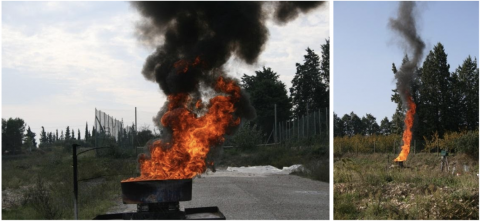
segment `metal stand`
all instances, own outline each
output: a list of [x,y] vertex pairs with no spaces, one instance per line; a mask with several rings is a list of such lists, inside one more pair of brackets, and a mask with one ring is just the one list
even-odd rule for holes
[[73,162],[73,173],[74,197],[74,219],[77,220],[78,220],[78,202],[77,204],[78,198],[78,191],[77,172],[77,147],[80,145],[76,144],[73,144],[73,156],[72,154]]

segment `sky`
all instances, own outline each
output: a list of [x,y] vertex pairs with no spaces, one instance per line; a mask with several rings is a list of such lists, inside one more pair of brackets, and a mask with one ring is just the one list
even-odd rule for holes
[[[392,62],[399,68],[405,53],[400,44],[400,39],[388,26],[389,18],[396,18],[399,2],[334,2],[333,24],[333,42],[334,52],[333,79],[334,83],[333,96],[333,105],[335,114],[340,118],[345,114],[350,114],[353,110],[360,118],[368,113],[376,117],[378,124],[386,116],[390,121],[397,105],[391,101],[392,89],[396,88],[392,69]],[[469,55],[473,58],[477,58],[478,66],[479,48],[479,1],[475,2],[419,2],[417,10],[418,16],[417,22],[419,34],[426,44],[421,64],[429,52],[439,42],[443,44],[447,55],[447,61],[450,65],[450,72],[454,71]]]
[[[166,99],[156,83],[147,80],[140,74],[145,58],[155,49],[139,42],[135,34],[135,25],[140,19],[139,13],[126,2],[2,2],[2,79],[2,119],[21,117],[38,137],[44,125],[46,132],[63,131],[68,126],[76,131],[79,129],[83,138],[86,122],[90,131],[94,121],[95,108],[103,111],[117,119],[122,119],[127,125],[135,121],[134,108],[138,108],[138,128],[147,127],[153,131],[152,119],[160,109]],[[266,23],[270,36],[264,50],[260,56],[257,64],[248,66],[234,57],[227,63],[226,68],[229,74],[239,78],[244,74],[251,75],[264,66],[272,68],[289,89],[296,70],[295,63],[302,63],[307,46],[320,55],[320,47],[329,36],[329,3],[282,26],[276,24],[268,19]]]

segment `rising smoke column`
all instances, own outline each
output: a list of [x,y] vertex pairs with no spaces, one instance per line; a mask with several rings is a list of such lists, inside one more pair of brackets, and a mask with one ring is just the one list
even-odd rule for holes
[[425,47],[425,44],[417,32],[417,27],[415,14],[416,2],[400,2],[397,18],[396,19],[390,18],[389,27],[399,35],[404,43],[405,50],[413,55],[413,58],[402,65],[395,75],[397,91],[398,91],[402,101],[403,106],[407,111],[405,119],[405,129],[403,135],[403,143],[402,150],[398,157],[393,161],[405,161],[409,153],[412,135],[411,128],[413,124],[416,105],[413,101],[411,91],[411,86],[416,76],[415,72],[423,56],[423,51]]
[[[141,72],[146,79],[158,83],[160,88],[168,97],[167,101],[154,119],[155,124],[164,128],[167,133],[164,138],[150,146],[150,157],[143,155],[139,157],[142,179],[176,179],[189,178],[196,173],[202,172],[205,168],[203,161],[210,147],[223,142],[223,134],[232,132],[240,125],[240,119],[254,119],[255,111],[245,93],[238,85],[238,81],[226,75],[222,66],[234,55],[248,64],[254,64],[265,46],[269,34],[265,24],[269,12],[273,12],[275,21],[282,24],[322,4],[321,2],[267,3],[273,6],[269,11],[263,8],[264,2],[132,2],[133,7],[139,11],[143,19],[137,27],[139,40],[150,45],[161,42],[147,59]],[[201,100],[207,92],[215,97],[206,102]],[[178,175],[178,170],[187,175]],[[208,124],[213,130],[206,130]],[[190,146],[200,147],[192,150]]]

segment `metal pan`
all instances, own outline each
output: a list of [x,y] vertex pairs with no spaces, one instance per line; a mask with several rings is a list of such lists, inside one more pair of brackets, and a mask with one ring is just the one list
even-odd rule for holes
[[123,204],[127,204],[155,203],[175,202],[184,201],[190,201],[192,196],[192,179],[183,179],[179,180],[156,180],[142,181],[122,182],[121,184]]

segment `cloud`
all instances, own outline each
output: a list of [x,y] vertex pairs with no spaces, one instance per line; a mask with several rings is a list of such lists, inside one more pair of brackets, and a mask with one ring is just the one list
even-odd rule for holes
[[[75,85],[74,92],[68,94],[77,96],[78,100],[86,99],[87,92],[79,96],[78,91],[84,87],[91,88],[101,88],[105,92],[113,92],[108,88],[129,87],[132,77],[141,79],[139,72],[147,52],[138,47],[133,36],[133,22],[124,22],[136,17],[132,13],[127,15],[121,14],[99,23],[93,23],[75,32],[68,31],[75,23],[68,26],[64,23],[43,27],[33,34],[28,34],[15,26],[7,23],[2,26],[3,38],[2,42],[3,56],[3,70],[12,69],[30,78],[38,80],[53,80],[69,82]],[[54,5],[50,7],[56,8],[61,7]]]
[[[271,67],[273,71],[280,75],[279,79],[286,84],[287,90],[291,87],[291,82],[296,72],[296,68],[295,63],[303,63],[306,48],[309,47],[315,51],[320,57],[321,54],[320,45],[325,43],[325,39],[329,37],[329,15],[328,4],[307,14],[302,14],[296,19],[284,25],[280,26],[276,24],[272,20],[268,20],[266,24],[270,33],[270,37],[265,50],[261,55],[258,63],[255,67],[255,70],[260,70],[262,66]],[[254,72],[250,72],[246,75],[252,75]],[[250,70],[245,68],[245,71]]]
[[[144,46],[134,35],[135,25],[141,18],[126,2],[4,2],[2,10],[2,65],[2,84],[18,84],[25,100],[11,102],[20,97],[13,92],[3,93],[3,96],[12,96],[2,100],[2,117],[22,117],[33,128],[61,126],[57,127],[63,129],[68,125],[81,125],[88,121],[93,124],[93,108],[129,110],[133,105],[148,114],[142,117],[148,120],[159,110],[165,99],[157,85],[144,79],[140,73],[144,62],[152,49]],[[248,66],[233,57],[227,65],[227,72],[239,78],[244,74],[252,75],[263,66],[268,66],[278,73],[288,88],[295,73],[295,62],[302,62],[306,47],[312,47],[318,54],[320,46],[328,36],[329,24],[328,6],[324,6],[285,25],[279,26],[270,21],[266,24],[270,32],[270,38],[256,65]],[[17,87],[9,85],[10,89]],[[46,90],[41,92],[34,90]],[[113,116],[119,118],[123,116]]]

